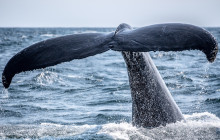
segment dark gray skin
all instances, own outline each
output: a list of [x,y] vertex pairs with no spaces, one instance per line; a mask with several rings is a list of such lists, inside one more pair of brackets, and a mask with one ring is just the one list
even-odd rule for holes
[[215,60],[218,50],[217,42],[211,34],[202,28],[196,26],[185,24],[173,23],[171,24],[161,24],[143,27],[142,28],[132,29],[128,24],[121,24],[114,33],[90,33],[69,35],[46,40],[32,45],[18,53],[9,60],[2,74],[2,82],[5,88],[8,88],[15,74],[22,72],[53,66],[60,63],[70,61],[74,59],[80,59],[102,53],[111,49],[117,51],[122,51],[123,56],[127,65],[132,97],[132,121],[134,126],[151,127],[155,127],[182,120],[184,118],[166,86],[152,60],[147,52],[152,51],[170,51],[197,50],[204,52],[208,61],[212,62]]
[[148,52],[121,52],[127,65],[128,74],[131,92],[132,100],[132,121],[133,125],[137,126],[148,127],[156,127],[161,125],[165,125],[169,123],[174,123],[183,119],[184,118],[180,110],[173,99],[168,89],[160,75],[150,56]]

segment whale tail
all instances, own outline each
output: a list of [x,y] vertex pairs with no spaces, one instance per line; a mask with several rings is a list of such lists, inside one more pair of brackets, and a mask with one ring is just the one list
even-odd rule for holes
[[69,35],[50,39],[34,44],[23,50],[11,58],[7,64],[2,74],[2,82],[5,88],[8,88],[14,75],[25,71],[29,71],[55,65],[64,62],[70,61],[74,59],[80,59],[102,53],[111,49],[117,51],[130,51],[137,52],[160,51],[174,51],[193,50],[195,49],[200,50],[206,54],[207,59],[211,62],[215,60],[218,50],[217,43],[213,36],[208,32],[202,28],[191,25],[185,24],[171,23],[173,24],[161,24],[143,27],[142,28],[132,29],[130,25],[125,24],[121,24],[114,33],[90,33]]
[[77,34],[64,36],[50,39],[34,44],[25,49],[18,53],[10,59],[5,68],[2,74],[2,82],[5,88],[9,87],[12,79],[15,74],[26,71],[31,71],[31,70],[43,68],[55,65],[63,62],[67,62],[72,60],[75,59],[81,59],[86,57],[95,55],[106,51],[109,50],[109,47],[105,45],[110,41],[111,41],[111,34],[93,33],[87,33],[85,34]]
[[114,40],[114,45],[110,46],[112,50],[121,51],[142,52],[155,51],[172,51],[195,50],[199,50],[203,52],[206,56],[209,62],[213,62],[215,60],[218,50],[218,44],[216,40],[209,32],[202,28],[193,25],[176,23],[170,23],[168,24],[158,24],[139,28],[132,30],[130,26],[126,24],[121,24],[117,29],[116,34]]

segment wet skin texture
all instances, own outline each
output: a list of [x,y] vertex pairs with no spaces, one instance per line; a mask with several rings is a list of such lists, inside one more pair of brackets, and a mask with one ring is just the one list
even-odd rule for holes
[[180,110],[173,99],[169,91],[159,73],[150,56],[148,52],[121,52],[127,65],[130,86],[132,99],[132,121],[133,125],[139,126],[150,127],[154,127],[162,125],[166,125],[168,123],[173,123],[182,120],[183,116]]

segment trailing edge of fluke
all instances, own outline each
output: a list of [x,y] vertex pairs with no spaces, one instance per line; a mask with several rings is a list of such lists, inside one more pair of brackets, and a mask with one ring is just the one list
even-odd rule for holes
[[26,71],[43,68],[55,65],[64,62],[70,61],[74,59],[80,59],[102,53],[111,49],[117,51],[145,52],[152,51],[172,51],[195,50],[199,50],[204,52],[209,62],[213,62],[215,59],[218,51],[218,47],[217,43],[215,39],[209,32],[202,28],[193,25],[176,23],[171,23],[167,24],[160,24],[154,25],[133,29],[127,24],[120,24],[115,32],[107,33],[90,33],[76,34],[64,36],[59,37],[46,40],[40,42],[32,45],[26,48],[11,58],[7,64],[2,74],[2,82],[5,88],[8,88],[15,74]]

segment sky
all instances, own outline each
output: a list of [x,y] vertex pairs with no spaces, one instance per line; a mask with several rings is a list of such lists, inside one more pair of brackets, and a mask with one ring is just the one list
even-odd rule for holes
[[173,22],[178,23],[184,23],[193,24],[198,26],[209,27],[217,26],[220,27],[220,0],[0,0],[0,27],[117,27],[121,23],[126,23],[134,27],[138,27],[161,23],[169,23]]

